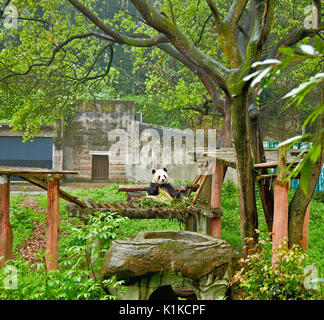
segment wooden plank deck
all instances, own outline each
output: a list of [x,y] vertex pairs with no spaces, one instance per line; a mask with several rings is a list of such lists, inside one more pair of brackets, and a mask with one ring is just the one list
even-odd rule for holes
[[78,174],[78,171],[62,170],[51,169],[41,168],[22,167],[0,166],[0,167],[0,175],[21,176],[45,177],[51,176],[55,178],[56,177],[60,177],[65,174]]
[[[230,167],[236,169],[236,160],[235,153],[233,148],[221,148],[217,149],[197,149],[194,151],[196,155],[200,157],[209,158],[225,166]],[[264,163],[255,164],[254,169],[257,170],[265,168],[276,168],[278,164],[277,160],[278,154],[278,149],[265,149],[266,162]],[[288,157],[287,158],[287,164],[291,164],[295,158],[302,150],[294,149],[290,149],[287,153]],[[298,164],[298,162],[295,163]],[[189,152],[192,153],[194,152]]]

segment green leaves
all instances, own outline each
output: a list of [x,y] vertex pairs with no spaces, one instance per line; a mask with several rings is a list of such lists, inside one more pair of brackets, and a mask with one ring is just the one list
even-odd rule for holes
[[272,266],[272,248],[270,239],[261,239],[254,252],[252,252],[245,258],[240,259],[239,263],[243,268],[235,274],[232,281],[235,289],[239,291],[239,298],[245,300],[305,300],[317,298],[314,290],[305,288],[304,283],[305,275],[304,270],[310,259],[296,246],[289,250],[283,246],[276,250],[276,254],[278,258],[276,266]]
[[[103,256],[107,250],[110,241],[118,236],[115,231],[120,223],[127,219],[99,212],[90,218],[88,224],[81,227],[71,229],[69,237],[75,239],[74,245],[60,249],[60,270],[54,270],[47,272],[45,265],[45,251],[39,252],[37,255],[41,262],[35,264],[31,267],[28,262],[22,259],[10,260],[5,263],[11,266],[17,273],[17,289],[9,289],[3,287],[3,281],[8,275],[4,272],[4,268],[0,268],[0,300],[7,300],[101,300],[114,299],[115,297],[106,293],[101,286],[100,278],[95,277],[99,272]],[[13,206],[14,210],[13,215],[13,228],[22,233],[23,226],[32,213],[25,208],[19,214],[15,212],[19,207]],[[122,281],[117,281],[115,277],[104,282],[105,288],[122,286]],[[93,245],[97,240],[101,240],[104,245],[100,248],[93,249]],[[20,219],[19,225],[16,219]],[[16,201],[21,201],[20,197]]]
[[287,56],[292,55],[296,54],[295,53],[294,49],[290,47],[280,47],[279,50],[280,53]]
[[[111,59],[104,59],[109,50],[104,50],[107,43],[94,37],[72,38],[78,35],[83,35],[96,30],[81,13],[76,12],[67,2],[57,1],[42,1],[11,1],[18,9],[20,18],[18,31],[0,29],[1,48],[0,53],[0,119],[9,119],[14,130],[21,130],[26,131],[25,137],[30,137],[38,133],[41,125],[53,124],[56,119],[67,119],[74,113],[76,104],[89,97],[98,85],[110,85],[109,81],[118,76],[116,72],[112,72],[112,78],[104,74]],[[90,5],[95,1],[86,1]],[[66,44],[59,50],[62,44]]]
[[308,193],[308,189],[310,181],[310,176],[312,165],[312,163],[310,159],[306,159],[303,164],[303,168],[301,171],[300,178],[300,182],[302,190],[306,196]]
[[[303,44],[299,47],[301,51],[297,53],[292,47],[282,48],[278,49],[283,56],[280,62],[274,61],[274,65],[257,71],[247,76],[244,80],[248,81],[254,78],[251,84],[252,87],[261,81],[261,88],[259,94],[265,89],[270,87],[277,79],[279,75],[294,63],[299,63],[303,66],[307,66],[310,62],[322,64],[324,57],[324,42],[321,38],[317,36],[314,41],[314,47],[309,45]],[[294,137],[283,142],[279,145],[287,145],[287,149],[292,147],[296,142],[303,141],[312,142],[312,146],[306,155],[303,153],[293,162],[300,161],[298,165],[288,176],[287,180],[300,174],[300,184],[305,195],[308,191],[313,164],[319,159],[324,143],[324,130],[318,130],[314,133],[309,133],[302,136]],[[324,72],[318,72],[304,81],[284,95],[282,99],[286,100],[285,105],[285,109],[292,106],[296,108],[302,105],[306,98],[315,88],[319,88],[324,82]],[[324,113],[324,105],[320,104],[319,106],[315,106],[315,110],[312,111],[303,124],[303,129],[308,125],[313,124],[320,115]],[[254,63],[254,67],[270,64],[266,61]],[[292,163],[288,168],[291,169]]]

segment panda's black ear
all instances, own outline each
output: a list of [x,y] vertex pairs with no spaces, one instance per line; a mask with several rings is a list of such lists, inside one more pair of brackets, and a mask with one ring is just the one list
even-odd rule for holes
[[167,172],[167,169],[166,168],[162,169],[166,172]]
[[152,171],[152,174],[155,174],[156,170],[154,168]]

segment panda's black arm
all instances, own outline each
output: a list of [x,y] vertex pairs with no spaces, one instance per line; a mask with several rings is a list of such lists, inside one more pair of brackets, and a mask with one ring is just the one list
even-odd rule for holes
[[149,195],[158,195],[159,193],[159,184],[151,182],[150,185],[148,192]]
[[176,191],[176,190],[170,183],[166,183],[168,184],[163,185],[167,190],[171,197],[175,198],[179,198],[180,196],[180,192]]

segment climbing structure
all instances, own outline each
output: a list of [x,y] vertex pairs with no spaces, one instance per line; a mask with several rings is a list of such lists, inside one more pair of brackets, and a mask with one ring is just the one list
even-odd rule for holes
[[43,189],[47,190],[47,213],[46,222],[47,226],[46,235],[46,248],[49,258],[46,262],[48,271],[49,270],[58,268],[58,248],[59,226],[59,197],[72,201],[81,205],[77,198],[67,194],[60,190],[60,180],[64,174],[76,174],[79,172],[73,171],[67,171],[37,168],[15,167],[0,167],[0,258],[0,265],[12,258],[12,249],[13,235],[10,223],[10,218],[9,214],[10,208],[10,177],[13,176],[19,177],[29,182],[37,185]]

